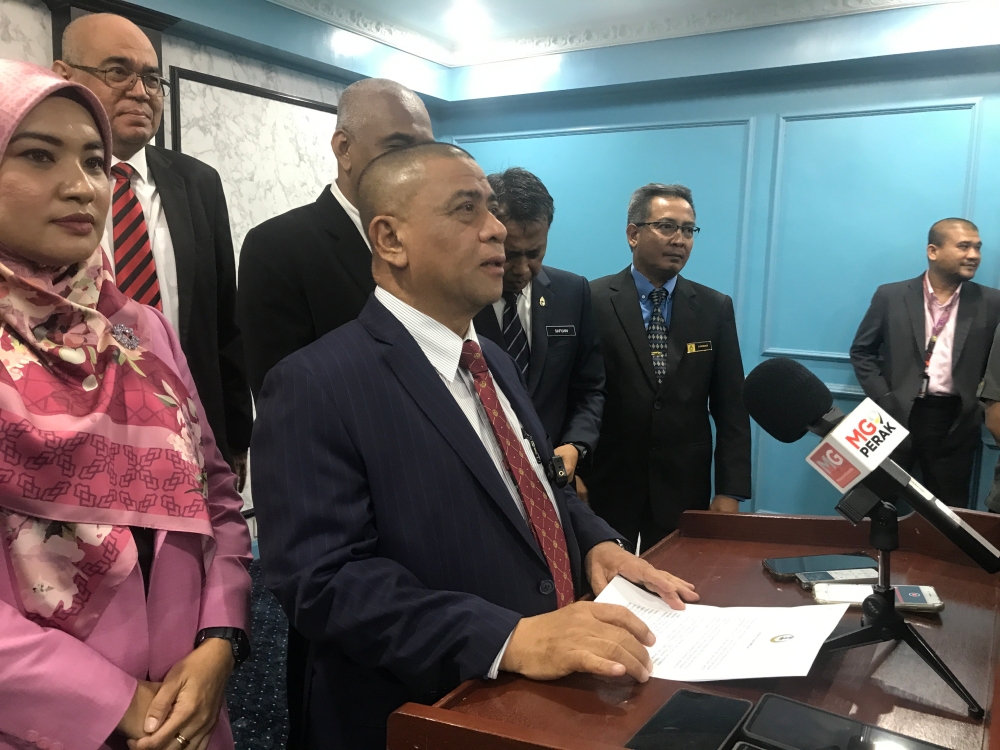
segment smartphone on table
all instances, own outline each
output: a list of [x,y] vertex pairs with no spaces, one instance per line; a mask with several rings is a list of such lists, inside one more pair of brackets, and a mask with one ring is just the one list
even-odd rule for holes
[[750,701],[682,689],[677,691],[625,745],[632,750],[657,750],[668,747],[672,750],[718,750],[728,745],[731,738],[742,724],[753,707]]
[[[896,608],[901,611],[924,612],[938,612],[944,609],[944,604],[932,586],[902,585],[895,587]],[[872,592],[872,586],[860,584],[830,584],[816,583],[813,589],[815,602],[822,604],[831,604],[846,603],[859,606]]]
[[824,571],[797,573],[795,577],[803,589],[812,589],[817,583],[840,583],[844,584],[851,583],[855,584],[874,583],[878,582],[878,571],[874,568],[861,568],[859,569]]
[[868,568],[877,569],[877,561],[862,552],[858,553],[819,555],[779,558],[769,558],[762,561],[764,569],[776,580],[794,580],[797,573],[826,572],[845,570],[854,570]]

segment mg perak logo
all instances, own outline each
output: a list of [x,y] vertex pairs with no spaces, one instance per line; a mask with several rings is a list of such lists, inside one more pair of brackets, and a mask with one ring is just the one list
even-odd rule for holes
[[889,419],[884,419],[879,412],[873,412],[867,416],[860,419],[852,433],[845,435],[846,442],[863,456],[867,458],[876,453],[885,441],[896,431],[897,427]]
[[828,477],[837,487],[846,488],[860,475],[860,471],[851,463],[831,444],[824,442],[808,457],[809,462]]

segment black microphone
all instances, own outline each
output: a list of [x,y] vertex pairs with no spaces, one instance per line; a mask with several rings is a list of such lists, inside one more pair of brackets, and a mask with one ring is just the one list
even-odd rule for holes
[[836,510],[854,523],[858,523],[880,501],[893,502],[900,495],[935,527],[989,573],[1000,571],[1000,551],[887,456],[877,464],[873,457],[882,445],[896,445],[907,432],[868,398],[846,417],[842,411],[833,406],[833,397],[826,385],[808,369],[792,359],[776,358],[763,362],[746,377],[742,398],[749,414],[769,434],[784,443],[794,443],[810,431],[825,438],[820,448],[827,446],[823,455],[812,452],[806,462],[834,485],[850,490],[838,505]]

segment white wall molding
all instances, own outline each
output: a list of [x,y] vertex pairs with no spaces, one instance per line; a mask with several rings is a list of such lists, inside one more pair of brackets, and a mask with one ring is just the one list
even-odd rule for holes
[[374,18],[360,11],[329,0],[267,0],[272,3],[298,12],[345,30],[449,67],[475,65],[557,53],[814,20],[898,8],[964,2],[968,0],[799,0],[795,3],[782,0],[683,0],[672,14],[585,27],[576,26],[550,30],[534,36],[500,39],[479,43],[472,48],[459,49],[449,42],[423,34],[402,25]]

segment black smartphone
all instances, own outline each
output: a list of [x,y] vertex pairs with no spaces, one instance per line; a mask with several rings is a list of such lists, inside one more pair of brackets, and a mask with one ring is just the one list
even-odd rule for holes
[[866,554],[858,552],[847,554],[836,554],[764,559],[762,563],[765,570],[773,577],[778,580],[791,580],[799,573],[826,571],[849,570],[868,568],[877,568],[877,561]]
[[775,750],[874,750],[885,742],[884,747],[892,746],[896,750],[944,750],[940,746],[867,725],[855,720],[773,694],[765,694],[741,731],[743,736],[756,745]]
[[718,696],[682,689],[673,695],[624,747],[634,750],[657,750],[668,747],[672,750],[720,750],[740,726],[753,707],[750,701]]

